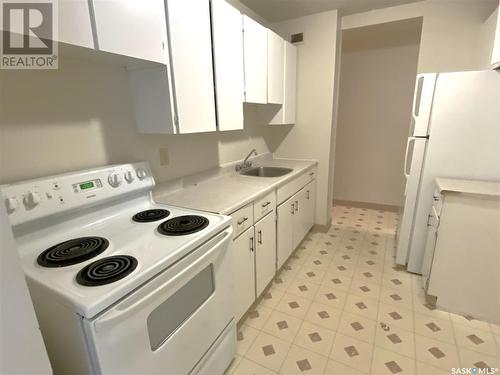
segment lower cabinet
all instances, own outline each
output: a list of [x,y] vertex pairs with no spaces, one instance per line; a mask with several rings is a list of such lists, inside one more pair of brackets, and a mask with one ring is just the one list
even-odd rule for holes
[[233,259],[233,275],[234,285],[235,317],[237,322],[241,318],[254,301],[256,297],[255,292],[255,261],[254,254],[255,244],[254,227],[252,226],[234,240],[230,246]]
[[278,207],[277,244],[277,268],[280,268],[299,244],[314,224],[316,184],[314,179],[302,189]]
[[294,247],[293,244],[293,232],[294,222],[295,204],[294,202],[295,196],[293,196],[277,207],[277,217],[278,215],[277,224],[277,269],[281,268],[290,255]]
[[[234,238],[230,246],[233,259],[234,298],[235,303],[234,310],[236,321],[239,321],[254,302],[264,291],[274,277],[277,271],[289,257],[293,251],[303,239],[314,223],[315,209],[316,183],[314,179],[314,172],[308,172],[289,183],[241,208],[231,214],[234,230],[233,234]],[[276,202],[278,198],[283,202],[276,208]]]
[[256,243],[255,260],[256,282],[256,296],[260,295],[271,281],[276,272],[276,216],[274,210],[269,214],[255,224],[255,235]]

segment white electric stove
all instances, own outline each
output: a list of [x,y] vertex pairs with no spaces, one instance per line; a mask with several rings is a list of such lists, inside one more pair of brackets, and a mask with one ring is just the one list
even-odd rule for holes
[[232,360],[235,350],[235,326],[233,316],[231,257],[227,250],[232,231],[229,217],[159,204],[152,200],[151,193],[154,183],[147,162],[112,166],[27,181],[1,187],[19,250],[37,315],[52,365],[56,373],[155,374],[222,373]]

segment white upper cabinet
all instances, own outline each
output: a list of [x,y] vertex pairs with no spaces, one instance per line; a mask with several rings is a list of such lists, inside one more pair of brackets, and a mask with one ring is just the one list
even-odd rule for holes
[[150,68],[129,70],[130,83],[138,130],[145,133],[154,133],[177,134],[216,131],[215,112],[215,104],[213,78],[211,33],[209,0],[169,0],[167,4],[167,10],[169,29],[168,59],[165,66]]
[[297,73],[296,69],[297,61],[297,48],[287,41],[283,41],[284,47],[284,72],[283,89],[284,93],[283,100],[283,105],[270,122],[271,125],[294,124],[296,120],[296,89]]
[[244,15],[243,18],[244,61],[245,93],[245,102],[267,104],[267,29],[252,19]]
[[277,34],[270,30],[267,30],[267,86],[267,102],[274,104],[283,104],[284,90],[284,40]]
[[492,52],[491,63],[493,69],[495,69],[500,68],[500,7],[496,9],[497,19],[496,27],[494,43]]
[[89,3],[87,0],[60,0],[58,3],[59,20],[58,27],[58,41],[64,43],[83,47],[93,49],[95,48],[92,29],[92,23],[90,14]]
[[218,130],[234,130],[243,129],[244,72],[243,63],[243,54],[242,15],[238,10],[230,5],[224,0],[212,0],[212,28],[214,68]]
[[165,9],[163,0],[146,0],[142,1],[132,0],[92,0],[97,42],[96,49],[103,51],[150,61],[165,63],[166,57],[164,46],[166,42],[165,21]]
[[210,0],[167,0],[167,19],[170,41],[170,58],[172,65],[173,78],[179,127],[179,133],[190,133],[216,131],[214,90],[211,33],[210,8]]

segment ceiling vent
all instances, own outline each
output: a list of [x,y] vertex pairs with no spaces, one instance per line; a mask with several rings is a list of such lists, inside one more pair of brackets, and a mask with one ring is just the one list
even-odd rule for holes
[[291,43],[295,44],[302,43],[303,41],[303,33],[296,33],[291,35]]

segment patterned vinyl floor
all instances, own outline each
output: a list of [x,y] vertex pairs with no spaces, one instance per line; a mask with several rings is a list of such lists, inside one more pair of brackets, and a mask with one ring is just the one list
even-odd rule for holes
[[226,373],[242,375],[293,374],[407,374],[432,375],[451,374],[453,368],[500,368],[500,326],[494,325],[433,309],[426,301],[422,290],[420,277],[398,269],[394,263],[394,237],[397,220],[397,213],[336,205],[333,209],[334,221],[329,233],[310,233],[289,260],[256,307],[250,311],[238,330],[237,356]]

